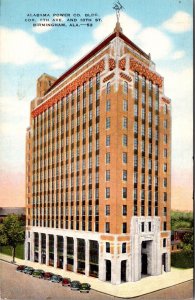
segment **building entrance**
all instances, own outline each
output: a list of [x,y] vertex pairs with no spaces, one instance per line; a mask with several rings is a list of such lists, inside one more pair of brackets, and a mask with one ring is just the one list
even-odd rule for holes
[[110,260],[106,260],[106,281],[111,281],[111,261]]
[[166,273],[167,270],[166,269],[166,255],[168,254],[164,253],[162,255],[162,263],[163,269]]
[[148,270],[147,258],[147,254],[144,254],[143,252],[141,259],[141,263],[142,269],[141,273],[144,275],[146,275]]
[[126,282],[126,262],[128,261],[124,260],[122,261],[121,262],[121,282]]

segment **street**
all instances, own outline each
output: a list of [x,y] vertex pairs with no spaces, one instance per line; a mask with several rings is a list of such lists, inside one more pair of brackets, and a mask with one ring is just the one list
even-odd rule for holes
[[[69,287],[62,287],[61,284],[57,284],[30,276],[20,272],[16,272],[16,266],[6,262],[0,261],[1,293],[1,299],[14,299],[18,300],[23,299],[27,300],[30,299],[39,300],[48,299],[52,300],[59,299],[89,299],[98,300],[121,299],[91,290],[89,294],[84,293],[84,294],[77,291],[71,291]],[[192,299],[193,281],[189,281],[182,284],[146,295],[139,297],[133,299],[140,300],[151,300],[164,299],[170,300],[174,299],[181,300],[188,299]]]

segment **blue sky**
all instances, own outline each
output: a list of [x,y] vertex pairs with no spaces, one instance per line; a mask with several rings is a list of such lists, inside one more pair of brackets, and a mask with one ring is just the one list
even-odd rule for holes
[[[17,172],[24,174],[25,129],[29,123],[29,102],[35,97],[36,87],[36,79],[44,72],[57,77],[114,30],[116,19],[112,6],[114,1],[106,0],[41,0],[1,0],[1,53],[0,57],[1,71],[1,96],[0,100],[1,138],[1,146],[0,150],[1,160],[1,168],[5,172],[12,168]],[[192,39],[192,0],[120,0],[125,9],[121,14],[120,21],[124,34],[139,46],[146,52],[150,52],[158,72],[165,77],[165,94],[172,99],[173,119],[173,158],[172,163],[174,178],[177,182],[182,182],[182,175],[185,169],[186,179],[191,185],[192,169]],[[97,18],[101,18],[101,22],[94,22],[92,27],[83,26],[75,28],[54,27],[47,31],[33,28],[32,23],[24,20],[33,18],[26,15],[35,13],[49,13],[51,18],[54,13],[61,13],[80,14],[82,18],[86,14],[98,14]],[[62,22],[68,23],[66,17]]]

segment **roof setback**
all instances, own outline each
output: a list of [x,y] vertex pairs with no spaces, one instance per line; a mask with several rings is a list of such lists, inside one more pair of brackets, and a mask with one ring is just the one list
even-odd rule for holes
[[142,55],[147,59],[150,59],[150,56],[143,51],[135,44],[129,39],[121,32],[115,32],[110,35],[97,46],[85,56],[75,64],[57,79],[53,84],[47,91],[45,95],[46,95],[56,86],[62,81],[69,75],[82,65],[88,60],[92,57],[98,52],[102,49],[112,40],[116,37],[118,36],[132,48]]

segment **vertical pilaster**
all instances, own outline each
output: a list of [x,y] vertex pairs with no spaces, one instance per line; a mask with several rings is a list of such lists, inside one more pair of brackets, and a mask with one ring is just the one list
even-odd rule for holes
[[66,270],[67,270],[67,238],[65,235],[63,238],[63,269]]
[[111,260],[111,283],[115,285],[116,285],[121,283],[121,263],[118,259],[117,261],[117,258],[115,258]]
[[103,243],[99,242],[99,279],[102,281],[106,281],[106,266],[105,259],[103,257],[102,248],[102,244]]
[[57,235],[54,235],[54,267],[57,268]]
[[85,275],[88,276],[89,276],[89,240],[85,240]]
[[74,238],[74,265],[73,269],[76,274],[77,271],[77,238]]
[[34,232],[31,232],[30,237],[30,261],[34,262],[34,242],[35,244]]

